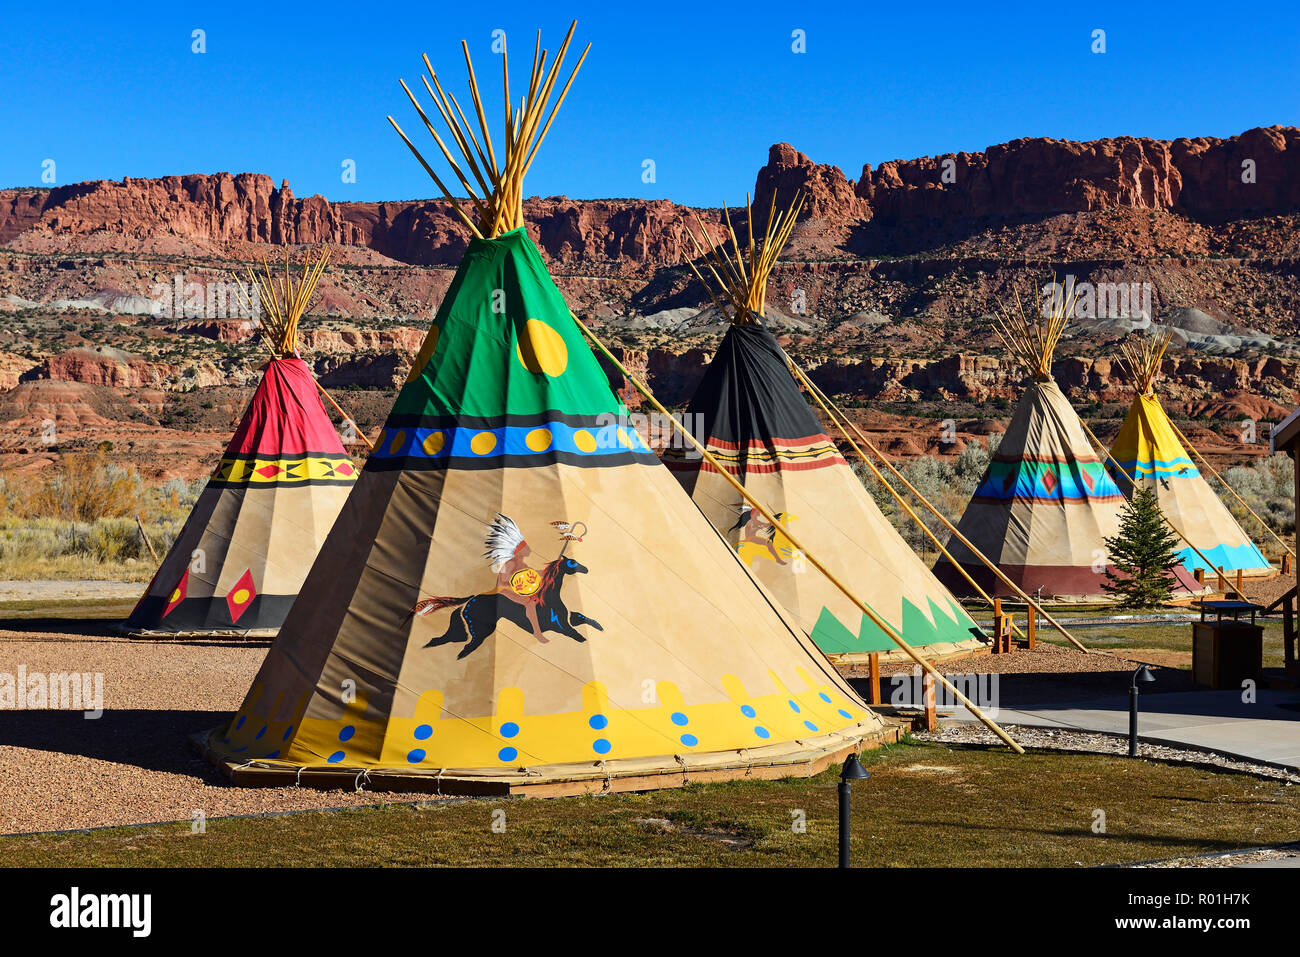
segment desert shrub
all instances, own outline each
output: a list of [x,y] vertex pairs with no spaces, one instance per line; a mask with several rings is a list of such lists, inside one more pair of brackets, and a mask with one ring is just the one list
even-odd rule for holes
[[13,490],[7,505],[14,513],[27,518],[60,518],[67,521],[90,522],[102,517],[120,517],[138,513],[144,503],[145,489],[143,481],[135,469],[127,469],[108,463],[106,449],[100,448],[91,453],[72,453],[64,456],[54,475]]
[[134,519],[118,518],[105,518],[97,521],[91,526],[87,544],[89,554],[101,562],[115,562],[127,559],[137,559],[148,555]]
[[[1247,466],[1237,466],[1222,472],[1223,478],[1260,517],[1278,534],[1284,536],[1294,534],[1296,526],[1295,505],[1295,466],[1290,457],[1283,453],[1277,453]],[[1252,537],[1258,540],[1262,533],[1257,523],[1240,504],[1225,493],[1221,495],[1232,513]],[[1218,485],[1210,478],[1211,485]]]

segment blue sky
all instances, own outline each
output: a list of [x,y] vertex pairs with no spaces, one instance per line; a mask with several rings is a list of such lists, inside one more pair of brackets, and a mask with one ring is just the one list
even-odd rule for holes
[[[481,83],[499,91],[499,59],[490,50],[492,30],[506,30],[517,84],[523,84],[536,28],[553,50],[573,17],[592,51],[524,187],[527,195],[664,198],[707,206],[742,201],[772,142],[784,141],[857,179],[863,163],[982,148],[1020,136],[1090,139],[1107,136],[1229,136],[1255,126],[1300,123],[1300,19],[1291,5],[1184,2],[1164,11],[1147,4],[958,4],[848,4],[837,11],[800,3],[655,3],[552,5],[548,3],[438,4],[285,4],[272,16],[263,8],[224,4],[10,5],[0,45],[0,186],[40,185],[43,160],[53,159],[58,183],[200,172],[255,171],[290,180],[296,196],[321,193],[334,200],[405,199],[435,195],[436,189],[386,122],[390,112],[421,147],[437,152],[396,81],[417,82],[424,52],[459,94],[465,87],[459,40],[468,40]],[[190,52],[194,29],[205,30],[207,53]],[[1105,30],[1106,53],[1091,52],[1093,30]],[[341,180],[345,159],[356,161],[356,183]],[[792,52],[794,30],[805,31],[806,53]],[[656,164],[656,182],[642,182],[644,159]]]

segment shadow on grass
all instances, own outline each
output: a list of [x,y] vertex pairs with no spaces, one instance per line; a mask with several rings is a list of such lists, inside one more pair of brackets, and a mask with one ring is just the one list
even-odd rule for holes
[[957,819],[934,818],[929,820],[901,819],[897,824],[926,828],[942,828],[960,831],[1001,833],[1021,833],[1041,839],[1046,836],[1067,839],[1089,838],[1114,843],[1138,843],[1161,847],[1174,847],[1183,849],[1194,843],[1199,854],[1261,846],[1267,846],[1270,842],[1249,842],[1244,844],[1239,840],[1219,840],[1202,836],[1192,839],[1185,836],[1155,834],[1151,833],[1110,831],[1098,834],[1083,828],[1072,828],[1019,825],[1003,822],[992,824],[983,824]]

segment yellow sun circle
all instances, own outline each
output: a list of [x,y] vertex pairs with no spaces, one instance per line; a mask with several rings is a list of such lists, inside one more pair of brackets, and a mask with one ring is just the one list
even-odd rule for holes
[[397,454],[406,441],[406,436],[404,430],[400,430],[392,434],[389,446],[389,450],[390,454]]
[[248,601],[249,597],[249,590],[241,588],[234,592],[231,597],[233,602],[236,604],[242,604]]
[[493,451],[497,443],[497,439],[494,433],[487,431],[482,431],[475,435],[470,443],[471,450],[477,455],[485,455]]
[[176,588],[170,596],[169,603],[174,603],[178,601],[181,596],[180,588]]
[[408,383],[418,378],[436,349],[440,331],[439,326],[433,325],[430,330],[419,351],[406,380]]
[[579,430],[574,433],[574,442],[578,449],[585,453],[591,453],[595,451],[597,444],[595,439],[589,431],[585,430]]
[[543,426],[532,430],[528,433],[525,439],[526,444],[529,449],[534,452],[543,452],[551,446],[553,438],[551,431]]
[[519,360],[524,367],[535,374],[544,374],[553,378],[562,375],[567,367],[568,354],[566,345],[560,334],[541,320],[530,318],[526,322],[518,338],[516,350]]
[[437,455],[442,449],[445,443],[446,436],[444,432],[439,431],[431,433],[427,436],[422,445],[425,452],[431,456]]

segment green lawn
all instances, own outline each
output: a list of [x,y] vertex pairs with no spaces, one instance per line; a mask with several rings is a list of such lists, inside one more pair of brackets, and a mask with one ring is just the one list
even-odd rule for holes
[[[206,834],[192,835],[189,823],[70,834],[0,838],[0,858],[9,866],[531,866],[833,866],[836,860],[836,771],[812,779],[706,785],[642,794],[544,800],[498,799],[207,821]],[[858,866],[1072,866],[1137,861],[1292,841],[1300,830],[1300,787],[1206,768],[1091,755],[1032,752],[1020,758],[1004,750],[908,743],[864,755],[873,777],[854,786],[853,855]],[[504,810],[505,832],[493,832],[494,813]],[[1098,810],[1105,813],[1105,834],[1092,832]],[[792,825],[800,819],[807,825],[801,834]]]

